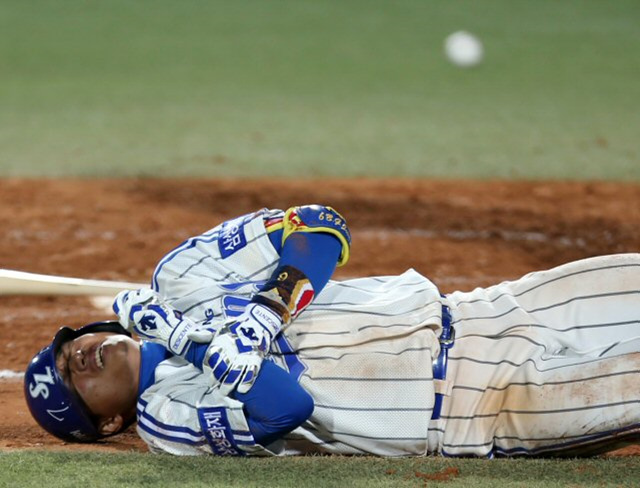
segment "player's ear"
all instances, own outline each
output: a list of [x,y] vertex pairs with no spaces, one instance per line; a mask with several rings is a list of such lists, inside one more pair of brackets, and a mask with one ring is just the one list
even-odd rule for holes
[[98,431],[104,436],[112,435],[118,432],[122,428],[123,424],[123,418],[119,413],[111,417],[100,419],[98,423]]

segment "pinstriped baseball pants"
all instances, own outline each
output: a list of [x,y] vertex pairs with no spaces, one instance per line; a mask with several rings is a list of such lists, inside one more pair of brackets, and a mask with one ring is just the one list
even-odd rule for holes
[[586,259],[545,271],[531,273],[518,280],[468,292],[455,292],[447,297],[456,330],[456,342],[450,353],[447,377],[448,393],[443,402],[442,417],[430,427],[439,433],[439,450],[445,455],[541,455],[561,452],[582,453],[640,432],[640,254],[623,254]]

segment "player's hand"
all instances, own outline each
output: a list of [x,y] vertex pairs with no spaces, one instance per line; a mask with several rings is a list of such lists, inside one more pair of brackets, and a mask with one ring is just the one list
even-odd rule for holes
[[[283,324],[282,320],[279,315],[270,310],[269,308],[258,304],[250,304],[245,310],[237,319],[228,320],[226,324],[231,332],[242,337],[245,344],[253,346],[265,354],[269,352],[271,342],[281,329]],[[188,338],[194,342],[202,344],[210,343],[216,335],[215,329],[209,328],[196,328],[188,333]]]
[[281,318],[268,308],[258,304],[250,304],[234,323],[225,326],[218,332],[211,342],[206,354],[203,368],[211,372],[214,381],[220,385],[220,394],[227,395],[236,388],[239,393],[245,393],[249,391],[257,376],[263,358],[270,348],[271,342],[282,326]]
[[253,346],[246,347],[237,335],[230,331],[229,327],[225,326],[220,330],[211,343],[207,351],[203,365],[203,371],[210,374],[212,383],[218,387],[221,394],[227,396],[235,389],[240,393],[245,393],[250,390],[257,376],[264,355]]
[[243,312],[230,327],[230,331],[238,336],[245,346],[249,346],[254,347],[264,354],[268,353],[270,348],[271,343],[283,326],[282,318],[270,308],[260,304],[250,303]]
[[197,327],[192,321],[170,306],[162,301],[156,292],[150,289],[142,289],[133,291],[122,291],[117,295],[113,305],[113,309],[123,327],[127,330],[151,341],[162,344],[173,354],[180,355],[186,351],[190,342],[189,334]]
[[135,322],[131,316],[130,313],[134,307],[143,307],[147,304],[157,300],[157,293],[150,289],[139,289],[137,290],[123,290],[116,295],[112,308],[118,317],[120,323],[129,333],[134,333]]

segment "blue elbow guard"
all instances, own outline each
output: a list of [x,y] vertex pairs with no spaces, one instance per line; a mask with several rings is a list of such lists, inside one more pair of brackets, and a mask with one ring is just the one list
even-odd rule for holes
[[342,266],[348,261],[351,241],[351,236],[345,219],[336,211],[331,207],[319,205],[307,205],[289,208],[286,212],[283,221],[284,229],[282,240],[283,244],[290,235],[296,232],[322,232],[331,234],[338,238],[342,245],[342,249],[337,266]]

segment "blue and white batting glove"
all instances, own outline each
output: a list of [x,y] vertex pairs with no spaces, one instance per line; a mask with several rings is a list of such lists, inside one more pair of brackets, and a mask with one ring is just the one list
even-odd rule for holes
[[113,309],[119,319],[120,324],[127,330],[153,342],[163,345],[172,353],[176,355],[181,355],[185,353],[191,341],[189,337],[191,332],[197,328],[196,324],[176,310],[162,301],[156,292],[150,289],[140,289],[131,291],[122,291],[116,297],[113,305]]
[[219,383],[220,394],[227,395],[237,388],[238,393],[245,393],[250,390],[258,374],[264,356],[268,353],[271,343],[282,327],[282,321],[279,315],[263,305],[257,304],[250,304],[235,322],[225,326],[216,334],[207,350],[203,364],[203,370],[212,374],[214,383]]
[[229,327],[231,332],[235,334],[241,339],[242,343],[245,347],[255,347],[264,354],[268,353],[270,349],[271,343],[283,327],[283,322],[281,316],[269,308],[260,304],[250,303],[243,312]]

